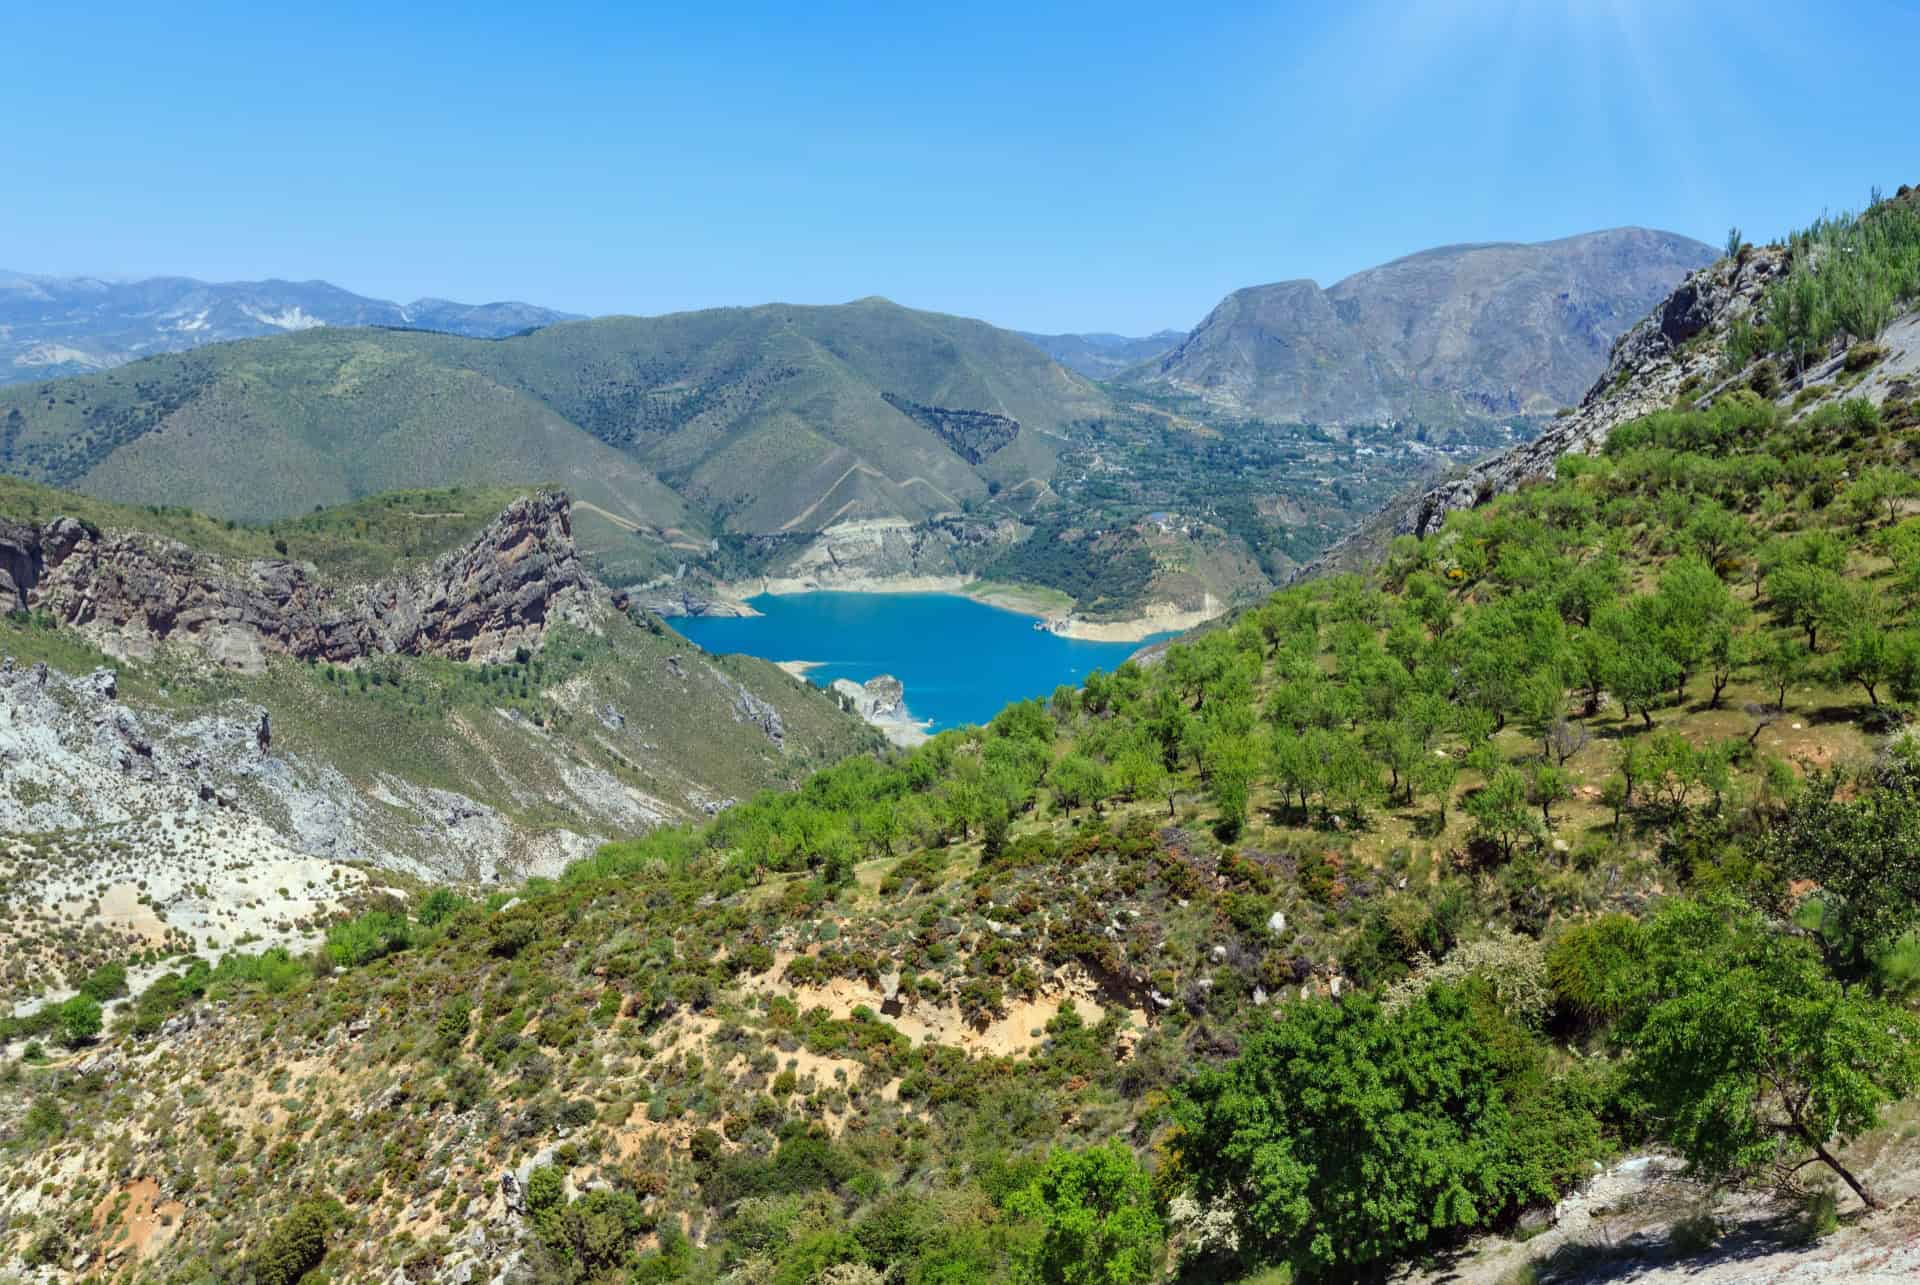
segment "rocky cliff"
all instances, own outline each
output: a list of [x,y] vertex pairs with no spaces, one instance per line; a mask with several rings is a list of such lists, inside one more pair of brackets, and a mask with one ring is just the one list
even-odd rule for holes
[[1579,402],[1534,439],[1490,457],[1457,474],[1413,493],[1352,533],[1294,575],[1295,580],[1367,567],[1395,534],[1425,535],[1439,528],[1449,512],[1474,507],[1532,480],[1553,477],[1560,456],[1597,451],[1617,425],[1675,405],[1706,406],[1731,387],[1771,388],[1776,400],[1803,413],[1837,397],[1863,397],[1876,403],[1910,399],[1920,392],[1920,312],[1911,311],[1893,321],[1876,342],[1877,359],[1864,375],[1846,370],[1846,345],[1840,342],[1802,371],[1781,373],[1770,359],[1757,358],[1737,368],[1728,361],[1728,336],[1735,323],[1750,317],[1788,264],[1788,251],[1782,246],[1746,247],[1738,258],[1723,258],[1692,273],[1656,307],[1615,342],[1606,368]]
[[591,581],[574,548],[567,495],[545,492],[515,501],[470,544],[410,573],[364,585],[335,585],[303,563],[259,559],[234,566],[174,541],[138,532],[109,533],[67,517],[37,527],[0,519],[0,605],[40,613],[82,632],[113,656],[144,656],[160,643],[178,640],[199,646],[222,665],[258,671],[269,653],[342,663],[382,654],[434,655],[463,660],[497,660],[541,639],[550,620],[587,602]]
[[1437,525],[1450,510],[1473,506],[1528,479],[1552,475],[1554,460],[1568,452],[1587,452],[1601,445],[1613,426],[1674,404],[1684,389],[1705,391],[1722,383],[1723,338],[1735,318],[1749,314],[1784,263],[1784,252],[1772,248],[1754,250],[1742,260],[1723,259],[1694,272],[1614,344],[1606,368],[1571,412],[1559,418],[1536,439],[1502,453],[1423,493],[1395,520],[1395,533],[1423,534]]
[[1551,411],[1575,398],[1606,362],[1610,343],[1690,271],[1713,257],[1708,246],[1670,233],[1626,227],[1536,244],[1502,243],[1440,247],[1355,274],[1324,290],[1307,279],[1249,288],[1230,294],[1177,348],[1126,376],[1132,381],[1183,388],[1236,412],[1276,421],[1351,424],[1412,420],[1431,425]]

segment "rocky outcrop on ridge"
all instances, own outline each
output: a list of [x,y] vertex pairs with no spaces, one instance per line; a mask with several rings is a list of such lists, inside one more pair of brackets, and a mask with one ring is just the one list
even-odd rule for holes
[[1125,375],[1129,382],[1174,386],[1235,412],[1272,421],[1348,425],[1413,421],[1430,427],[1551,411],[1579,394],[1605,360],[1611,343],[1685,276],[1714,257],[1711,248],[1683,236],[1641,228],[1620,228],[1535,244],[1500,243],[1442,246],[1354,274],[1324,290],[1306,279],[1252,287],[1229,294],[1177,348]]
[[110,654],[137,658],[167,640],[194,643],[223,665],[257,671],[269,652],[342,664],[380,654],[436,655],[460,660],[494,660],[539,641],[551,619],[586,600],[591,582],[573,543],[568,496],[545,492],[515,501],[469,545],[409,573],[361,586],[332,585],[307,564],[265,558],[234,566],[172,540],[137,532],[108,533],[66,516],[39,527],[0,519],[0,607],[48,613],[58,623],[83,632]]
[[1786,261],[1783,249],[1755,248],[1739,259],[1723,259],[1689,275],[1665,301],[1615,342],[1607,368],[1576,407],[1533,440],[1508,450],[1425,492],[1397,518],[1393,533],[1422,535],[1436,528],[1450,511],[1476,505],[1527,480],[1551,476],[1558,456],[1597,450],[1614,426],[1673,405],[1686,388],[1710,395],[1722,381],[1725,333],[1736,318],[1750,314]]

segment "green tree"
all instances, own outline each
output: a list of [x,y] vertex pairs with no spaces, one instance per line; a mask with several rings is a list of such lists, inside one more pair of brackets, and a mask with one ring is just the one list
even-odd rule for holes
[[1084,754],[1073,752],[1062,757],[1048,772],[1056,801],[1069,815],[1075,807],[1090,805],[1097,812],[1107,793],[1107,776],[1098,764]]
[[1118,1141],[1099,1146],[1054,1152],[1033,1180],[1007,1197],[1007,1212],[1037,1224],[1038,1235],[1022,1249],[1017,1267],[1018,1278],[1047,1285],[1134,1285],[1158,1279],[1164,1231],[1155,1204],[1150,1179],[1125,1144]]
[[1218,813],[1217,825],[1223,837],[1231,839],[1239,834],[1246,821],[1251,788],[1261,765],[1256,743],[1248,736],[1235,734],[1213,737],[1205,753],[1207,795]]
[[1504,765],[1496,769],[1486,784],[1463,801],[1462,806],[1475,821],[1476,834],[1497,847],[1503,860],[1512,859],[1517,840],[1537,833],[1538,826],[1529,809],[1528,784],[1525,776],[1516,768]]
[[[1156,797],[1166,793],[1169,782],[1169,774],[1158,756],[1143,748],[1133,748],[1121,753],[1113,763],[1111,775],[1114,786],[1131,800]],[[1169,816],[1173,812],[1170,801]]]
[[1316,1280],[1369,1277],[1394,1258],[1500,1218],[1531,1201],[1550,1199],[1586,1162],[1598,1138],[1591,1115],[1550,1104],[1554,1093],[1532,1045],[1492,1005],[1474,1006],[1462,992],[1436,986],[1390,1015],[1368,994],[1290,1004],[1250,1030],[1234,1062],[1197,1071],[1174,1093],[1173,1114],[1182,1128],[1182,1169],[1203,1204],[1225,1196],[1240,1214],[1242,1254],[1257,1262],[1282,1261]]
[[63,1042],[70,1047],[77,1047],[97,1037],[103,1026],[101,1003],[89,994],[82,993],[74,996],[59,1005],[56,1018]]
[[1879,707],[1879,689],[1887,684],[1898,672],[1900,658],[1893,638],[1877,622],[1863,621],[1849,629],[1841,645],[1830,659],[1828,669],[1832,678],[1840,682],[1857,684],[1865,691],[1874,707]]
[[1782,636],[1776,636],[1761,644],[1757,653],[1758,666],[1764,679],[1776,692],[1775,708],[1784,711],[1788,688],[1804,679],[1809,665],[1809,650],[1797,640]]
[[1571,797],[1571,782],[1566,772],[1554,764],[1540,762],[1533,765],[1527,774],[1527,789],[1529,800],[1540,808],[1543,825],[1550,830],[1554,825],[1551,808]]
[[1855,596],[1838,571],[1814,564],[1792,563],[1778,569],[1767,577],[1768,596],[1785,622],[1804,631],[1808,650],[1817,650],[1819,629],[1832,624],[1845,623],[1856,606]]
[[1608,618],[1606,627],[1614,634],[1615,645],[1612,649],[1607,677],[1607,687],[1629,715],[1638,712],[1648,730],[1653,727],[1651,711],[1683,677],[1683,669],[1672,657],[1643,614],[1635,612],[1615,612]]
[[1881,788],[1850,802],[1836,797],[1837,777],[1817,778],[1787,805],[1765,836],[1762,849],[1783,878],[1812,881],[1819,886],[1826,919],[1822,936],[1834,962],[1844,975],[1863,976],[1909,932],[1920,927],[1920,800],[1901,790]]
[[252,1262],[252,1277],[262,1285],[293,1285],[319,1265],[326,1256],[327,1240],[334,1226],[345,1215],[338,1203],[331,1200],[312,1200],[298,1203],[276,1224]]
[[1659,1133],[1701,1173],[1715,1179],[1751,1177],[1768,1171],[1789,1175],[1816,1161],[1833,1171],[1871,1209],[1882,1202],[1835,1154],[1835,1149],[1875,1125],[1882,1108],[1920,1088],[1920,1023],[1905,1010],[1840,987],[1824,970],[1810,943],[1778,934],[1755,911],[1728,900],[1668,902],[1648,925],[1649,954],[1653,961],[1652,1002],[1630,1038],[1629,1084],[1650,1106]]
[[1409,790],[1433,798],[1437,805],[1437,819],[1439,828],[1444,830],[1459,768],[1457,762],[1449,755],[1430,755],[1422,759],[1411,774]]

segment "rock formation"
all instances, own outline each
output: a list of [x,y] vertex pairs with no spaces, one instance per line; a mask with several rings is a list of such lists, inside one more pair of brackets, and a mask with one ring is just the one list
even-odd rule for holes
[[1749,314],[1785,263],[1784,250],[1756,249],[1739,261],[1724,259],[1690,274],[1666,300],[1616,341],[1607,368],[1572,412],[1557,420],[1537,438],[1498,455],[1425,492],[1396,520],[1395,533],[1423,534],[1437,527],[1447,512],[1476,505],[1527,480],[1551,476],[1559,455],[1595,451],[1616,425],[1672,405],[1688,385],[1710,394],[1721,381],[1722,345],[1699,340],[1701,336],[1722,337],[1735,318]]
[[586,599],[591,582],[573,544],[568,496],[543,492],[514,502],[469,545],[420,569],[362,586],[335,585],[304,563],[263,559],[232,566],[177,542],[144,533],[108,533],[66,516],[39,527],[0,520],[0,607],[41,612],[84,633],[111,654],[139,657],[166,640],[193,642],[223,665],[258,670],[269,653],[342,663],[380,654],[436,655],[455,659],[494,660],[539,641],[555,615]]
[[1307,279],[1253,287],[1233,292],[1175,349],[1125,375],[1128,381],[1172,385],[1236,412],[1269,420],[1345,425],[1411,420],[1430,425],[1549,412],[1579,395],[1604,362],[1611,342],[1692,270],[1714,257],[1708,246],[1670,233],[1624,227],[1536,244],[1503,243],[1439,247],[1360,272],[1323,290]]
[[928,739],[925,724],[913,718],[905,703],[903,683],[892,675],[879,675],[860,685],[846,679],[837,679],[831,685],[831,690],[846,700],[854,712],[882,733],[895,745],[906,746],[921,744]]

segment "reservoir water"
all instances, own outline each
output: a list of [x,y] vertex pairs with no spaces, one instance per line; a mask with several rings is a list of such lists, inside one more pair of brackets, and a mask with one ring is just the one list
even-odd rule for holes
[[824,688],[840,677],[859,682],[887,673],[903,682],[906,705],[916,719],[930,721],[931,730],[987,721],[1009,702],[1049,694],[1060,684],[1078,684],[1089,671],[1115,668],[1148,641],[1114,643],[1073,640],[1034,627],[1034,618],[985,605],[960,595],[816,592],[790,595],[765,595],[750,600],[761,616],[740,618],[688,617],[671,620],[674,629],[712,653],[744,653],[769,660],[820,662],[807,678]]

